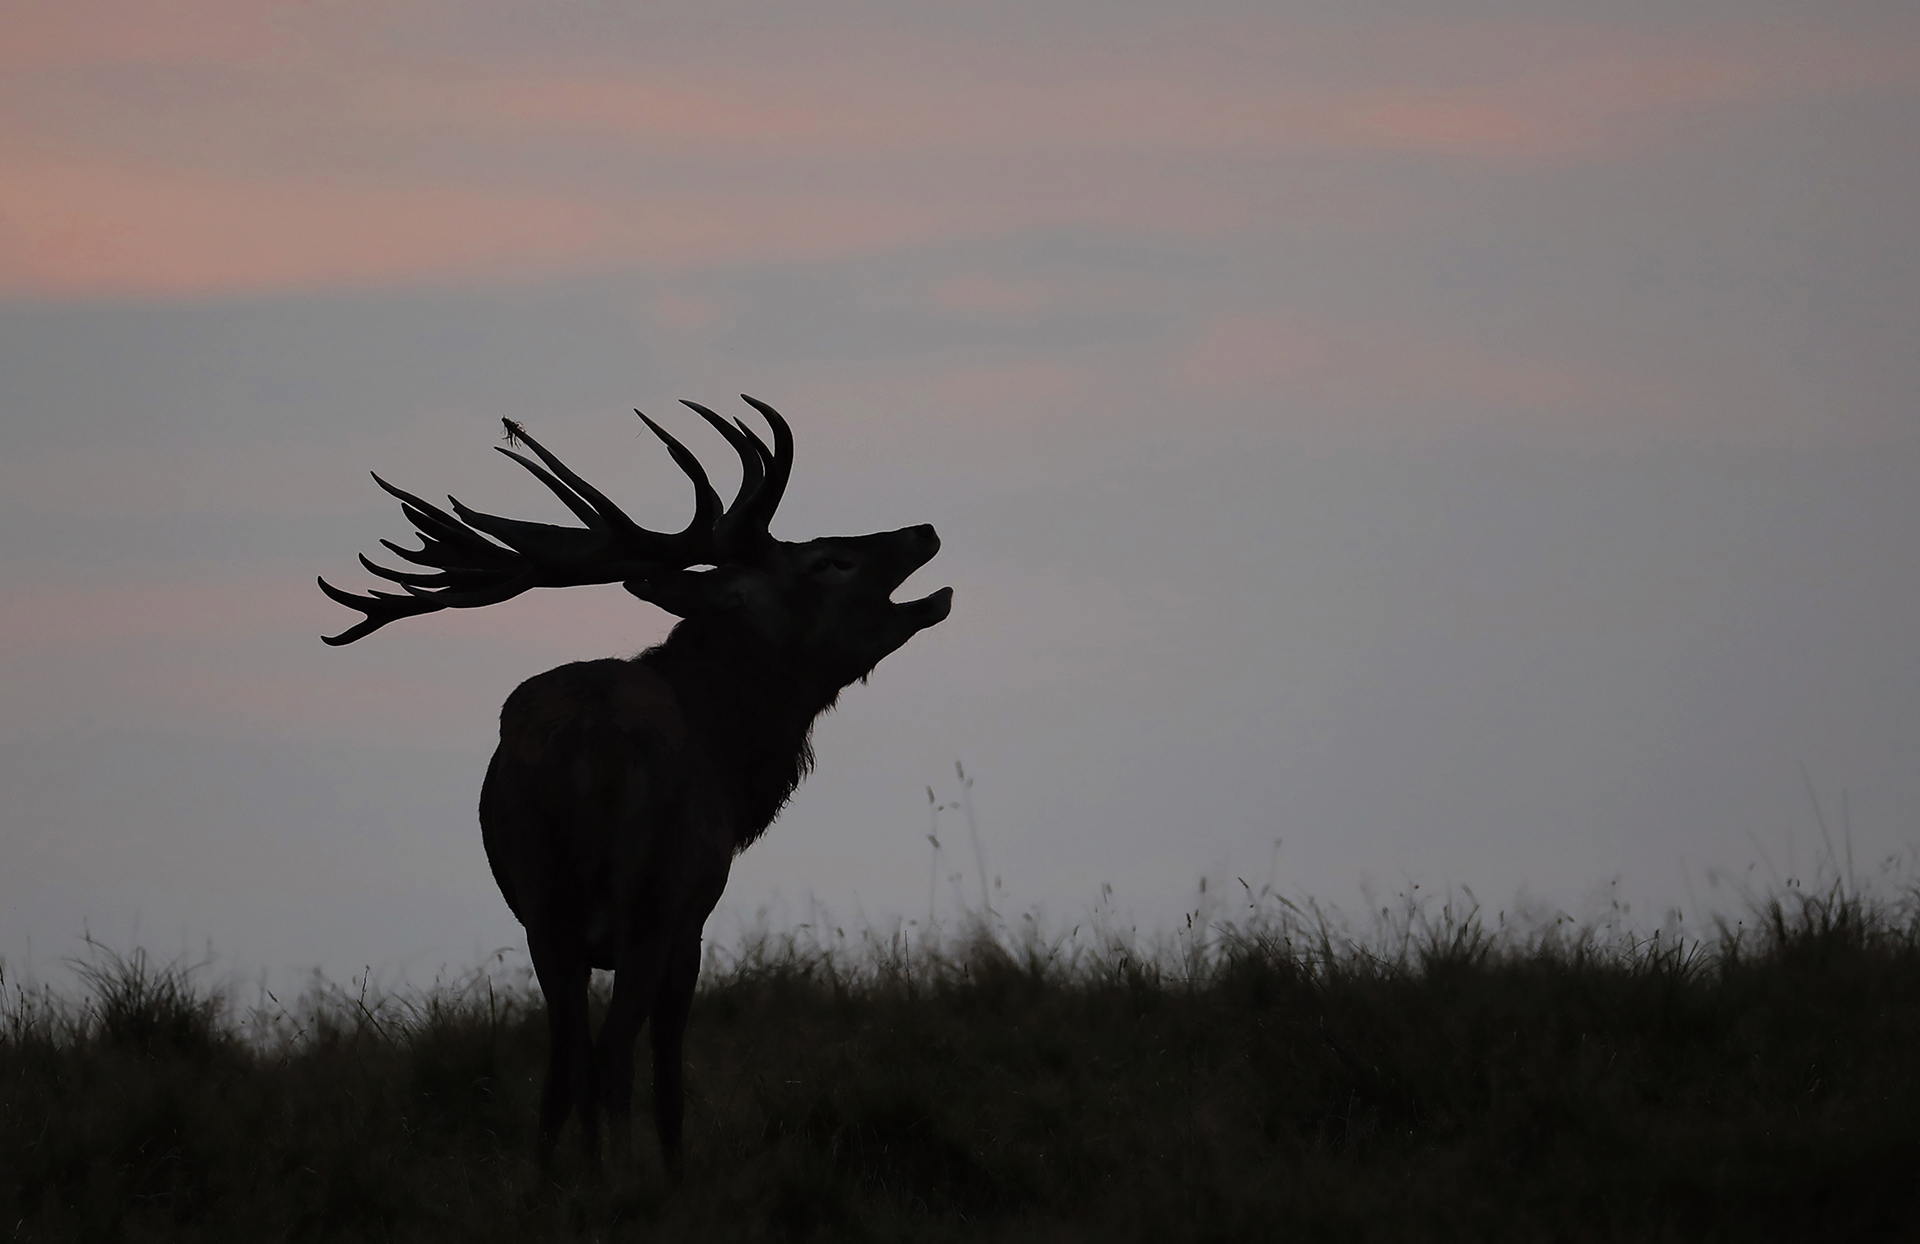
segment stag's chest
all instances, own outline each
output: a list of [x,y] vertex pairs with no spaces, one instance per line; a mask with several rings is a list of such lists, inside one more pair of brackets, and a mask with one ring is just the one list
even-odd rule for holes
[[576,872],[584,905],[578,916],[583,938],[596,965],[611,967],[619,947],[647,929],[702,924],[724,890],[733,853],[727,805],[711,782],[689,769],[685,752],[672,757],[675,763],[660,770],[646,764],[652,753],[640,748],[626,756],[624,771],[610,783],[599,773],[582,774],[574,806],[592,810],[560,830],[575,837],[566,852]]

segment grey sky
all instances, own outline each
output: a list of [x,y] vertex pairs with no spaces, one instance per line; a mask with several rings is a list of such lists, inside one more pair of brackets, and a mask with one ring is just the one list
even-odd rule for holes
[[363,582],[352,558],[405,525],[365,472],[500,511],[558,518],[554,503],[490,450],[508,414],[656,526],[683,518],[686,486],[627,412],[751,392],[785,409],[798,431],[797,475],[775,530],[790,537],[935,522],[947,548],[915,582],[956,587],[953,617],[889,660],[820,727],[820,767],[776,829],[741,861],[717,933],[762,907],[801,920],[813,895],[846,921],[925,915],[927,798],[965,761],[1006,906],[1072,922],[1107,881],[1145,926],[1173,923],[1201,875],[1265,881],[1279,837],[1279,886],[1351,905],[1357,885],[1466,884],[1497,908],[1523,890],[1575,910],[1616,875],[1639,912],[1692,901],[1709,867],[1806,876],[1820,847],[1802,766],[1837,829],[1842,790],[1861,871],[1920,839],[1920,258],[1910,218],[1920,195],[1920,25],[1903,7],[1488,5],[1329,19],[1220,6],[1170,18],[1061,4],[960,20],[907,8],[826,10],[792,30],[741,17],[640,18],[581,3],[536,23],[512,6],[397,7],[364,25],[304,10],[154,27],[144,43],[35,4],[0,103],[20,136],[0,146],[0,733],[0,955],[45,964],[94,935],[284,971],[461,967],[519,935],[485,872],[472,812],[499,702],[517,681],[563,660],[638,650],[666,619],[610,588],[404,622],[343,651],[317,643],[344,620],[311,581]]

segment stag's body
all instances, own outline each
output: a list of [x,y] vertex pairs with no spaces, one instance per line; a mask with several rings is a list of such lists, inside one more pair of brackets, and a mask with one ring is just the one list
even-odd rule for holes
[[[540,1112],[541,1162],[550,1164],[554,1139],[577,1103],[589,1155],[597,1157],[599,1104],[605,1102],[617,1147],[623,1147],[629,1127],[633,1045],[641,1023],[652,1013],[657,1125],[670,1164],[676,1161],[681,1132],[680,1047],[698,964],[701,928],[724,888],[736,842],[731,801],[704,745],[693,741],[670,685],[640,662],[609,660],[564,666],[523,683],[502,708],[501,739],[483,786],[479,813],[489,862],[506,901],[527,930],[530,956],[548,1005],[550,1064]],[[616,970],[615,996],[594,1051],[587,1016],[589,968]]]
[[[504,896],[528,932],[530,954],[549,1006],[550,1068],[541,1110],[543,1143],[550,1148],[571,1107],[578,1106],[590,1154],[595,1146],[597,1107],[604,1106],[617,1146],[629,1130],[633,1046],[641,1024],[651,1018],[656,1123],[669,1163],[677,1161],[682,1119],[681,1044],[698,968],[702,927],[725,888],[732,858],[766,830],[812,764],[811,727],[843,687],[832,673],[759,642],[750,629],[699,617],[680,623],[665,643],[632,659],[571,663],[528,680],[509,697],[501,713],[501,738],[484,783],[479,814],[489,861]],[[587,969],[614,970],[614,996],[596,1043],[587,1036]]]
[[[792,447],[780,416],[756,402],[775,429],[775,448],[694,405],[739,451],[745,476],[740,497],[723,514],[696,459],[649,420],[696,486],[696,521],[677,537],[642,531],[530,439],[551,474],[514,454],[590,524],[586,531],[501,520],[454,505],[459,520],[393,488],[428,542],[420,552],[387,547],[441,576],[368,568],[408,586],[408,596],[328,594],[365,612],[368,620],[331,642],[349,642],[397,617],[439,608],[487,604],[532,586],[624,579],[627,590],[683,616],[666,641],[636,658],[570,663],[522,683],[501,710],[501,738],[483,786],[479,815],[490,866],[507,902],[527,931],[529,950],[549,1011],[550,1062],[539,1116],[543,1165],[569,1113],[579,1109],[589,1160],[597,1161],[602,1110],[619,1148],[629,1135],[633,1046],[642,1025],[651,1022],[657,1127],[669,1171],[679,1170],[683,1111],[682,1042],[698,971],[702,926],[724,890],[732,858],[765,831],[812,764],[811,726],[844,689],[919,630],[947,616],[950,591],[896,605],[890,593],[940,547],[932,527],[786,544],[767,535],[765,525],[784,485]],[[597,1042],[588,1023],[586,986],[595,967],[615,971],[614,994]],[[479,540],[475,529],[506,543],[512,554]]]

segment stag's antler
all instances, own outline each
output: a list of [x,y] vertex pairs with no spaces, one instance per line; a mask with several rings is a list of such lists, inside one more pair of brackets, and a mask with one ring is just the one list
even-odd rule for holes
[[[532,589],[643,579],[669,569],[751,561],[769,538],[768,527],[790,475],[793,447],[790,429],[776,409],[742,394],[767,420],[774,436],[771,448],[741,420],[728,421],[698,403],[683,401],[727,439],[742,462],[742,484],[732,504],[724,509],[698,458],[676,438],[641,412],[635,412],[660,439],[695,488],[695,511],[689,526],[677,533],[659,533],[641,527],[513,421],[504,419],[510,446],[495,448],[530,471],[587,526],[576,528],[506,518],[472,510],[449,496],[449,513],[374,476],[376,484],[398,499],[422,540],[422,549],[410,550],[383,539],[380,544],[405,561],[432,569],[428,572],[389,569],[360,556],[367,571],[404,587],[406,595],[376,591],[356,596],[318,579],[327,596],[366,615],[363,621],[323,642],[334,646],[350,643],[397,619],[441,610],[491,605]],[[538,463],[511,448],[521,441],[535,453]]]

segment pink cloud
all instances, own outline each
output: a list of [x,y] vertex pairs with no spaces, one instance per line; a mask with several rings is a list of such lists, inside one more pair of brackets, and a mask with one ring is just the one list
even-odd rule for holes
[[0,65],[17,71],[57,67],[153,65],[208,65],[246,63],[288,48],[290,39],[280,19],[299,7],[265,0],[61,0],[57,3],[8,4],[4,16],[7,37],[0,41]]
[[176,295],[419,281],[512,279],[586,270],[605,263],[677,263],[826,253],[925,236],[931,231],[927,212],[913,202],[879,201],[826,189],[785,193],[778,198],[707,191],[589,195],[465,187],[405,178],[367,184],[195,174],[135,165],[13,159],[0,169],[0,293]]
[[1579,153],[1639,119],[1683,109],[1781,95],[1913,86],[1920,69],[1920,42],[1849,40],[1820,31],[1734,25],[1689,36],[1658,36],[1616,29],[1483,24],[1386,26],[1335,40],[1349,71],[1338,76],[1305,68],[1328,35],[1267,23],[1195,27],[1191,43],[1124,53],[943,40],[900,32],[834,30],[797,48],[732,47],[718,65],[701,54],[636,66],[597,59],[566,63],[496,62],[455,73],[410,74],[367,83],[364,101],[376,111],[479,134],[682,149],[708,155],[779,153],[799,158],[857,158],[931,151],[1122,150],[1141,154],[1369,148],[1497,157]]
[[[1193,237],[1262,225],[1270,210],[1190,175],[1195,159],[1271,162],[1312,150],[1508,162],[1616,158],[1664,135],[1685,111],[1809,93],[1914,89],[1920,45],[1735,25],[1683,37],[1535,26],[1391,26],[1333,37],[1272,23],[1200,25],[1180,44],[1117,51],[936,38],[902,29],[833,28],[780,40],[748,30],[737,43],[687,41],[516,54],[457,38],[467,10],[402,3],[390,9],[194,4],[177,9],[143,2],[126,7],[85,6],[31,13],[7,53],[16,69],[0,97],[9,139],[0,149],[0,294],[170,296],[253,290],[541,277],[615,264],[663,265],[804,258],[991,232],[1061,226],[1138,228]],[[85,73],[144,57],[176,74],[162,100]],[[422,36],[437,21],[447,51]]]

